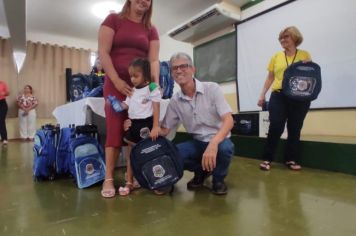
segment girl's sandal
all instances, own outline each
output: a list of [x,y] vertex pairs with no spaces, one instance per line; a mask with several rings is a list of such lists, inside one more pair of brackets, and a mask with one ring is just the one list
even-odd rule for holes
[[108,182],[112,182],[115,180],[111,178],[109,179],[105,179],[103,183],[103,186],[101,192],[101,196],[104,198],[111,198],[115,196],[116,192],[114,187],[106,188],[104,188],[105,183]]
[[118,192],[120,196],[128,196],[134,188],[133,189],[133,184],[129,182],[126,182],[125,186],[123,187],[119,187]]
[[[133,179],[133,184],[132,182],[133,189],[137,189],[141,188],[141,186],[138,182],[134,176]],[[126,183],[127,181],[128,178],[127,177],[127,171],[124,176]]]

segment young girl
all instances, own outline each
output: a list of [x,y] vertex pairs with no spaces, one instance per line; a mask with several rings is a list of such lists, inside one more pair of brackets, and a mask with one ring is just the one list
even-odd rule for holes
[[[129,151],[131,147],[138,142],[149,135],[154,140],[157,138],[160,130],[159,122],[160,106],[161,94],[158,85],[155,83],[151,82],[151,76],[150,63],[147,59],[141,58],[137,58],[129,65],[129,72],[132,84],[135,86],[131,97],[127,97],[125,101],[122,102],[123,109],[128,109],[128,116],[132,123],[130,128],[126,132],[123,140],[129,144]],[[127,158],[127,181],[124,187],[119,187],[119,194],[122,196],[127,196],[135,188],[133,174],[130,162],[130,158]]]

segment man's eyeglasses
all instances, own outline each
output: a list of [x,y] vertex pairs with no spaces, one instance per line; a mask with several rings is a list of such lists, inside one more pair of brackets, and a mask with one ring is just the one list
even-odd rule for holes
[[180,64],[182,65],[172,66],[171,69],[173,71],[177,71],[178,69],[185,70],[189,67],[191,66],[188,64]]

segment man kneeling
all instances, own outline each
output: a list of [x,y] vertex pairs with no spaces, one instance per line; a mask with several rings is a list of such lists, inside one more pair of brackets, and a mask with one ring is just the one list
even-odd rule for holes
[[232,110],[225,99],[223,94],[218,84],[211,82],[201,82],[194,77],[195,69],[190,56],[184,53],[176,53],[170,58],[171,73],[174,80],[180,86],[181,90],[173,95],[168,106],[165,117],[161,125],[161,135],[167,135],[171,129],[176,128],[181,122],[187,132],[193,136],[193,139],[177,145],[179,153],[184,163],[184,169],[194,172],[194,178],[187,183],[188,190],[193,190],[203,187],[204,180],[211,174],[213,178],[212,191],[215,194],[222,195],[227,193],[227,187],[224,180],[228,173],[228,169],[234,152],[234,146],[230,139],[230,131],[233,126]]

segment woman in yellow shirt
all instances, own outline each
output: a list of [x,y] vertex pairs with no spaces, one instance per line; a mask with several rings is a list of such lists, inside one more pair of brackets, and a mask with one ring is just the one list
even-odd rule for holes
[[292,100],[284,95],[282,91],[282,83],[284,71],[287,67],[295,62],[302,61],[311,61],[311,57],[308,52],[296,48],[303,42],[303,37],[299,30],[293,25],[282,30],[279,35],[279,42],[284,50],[277,53],[272,57],[268,66],[268,74],[258,101],[258,106],[263,107],[265,103],[265,95],[271,86],[272,91],[268,106],[270,124],[267,139],[262,157],[264,161],[260,165],[261,170],[270,170],[272,161],[273,161],[277,145],[286,123],[287,123],[288,138],[284,156],[285,164],[292,170],[301,170],[301,166],[298,164],[299,156],[299,147],[300,135],[303,123],[310,106],[310,102]]

